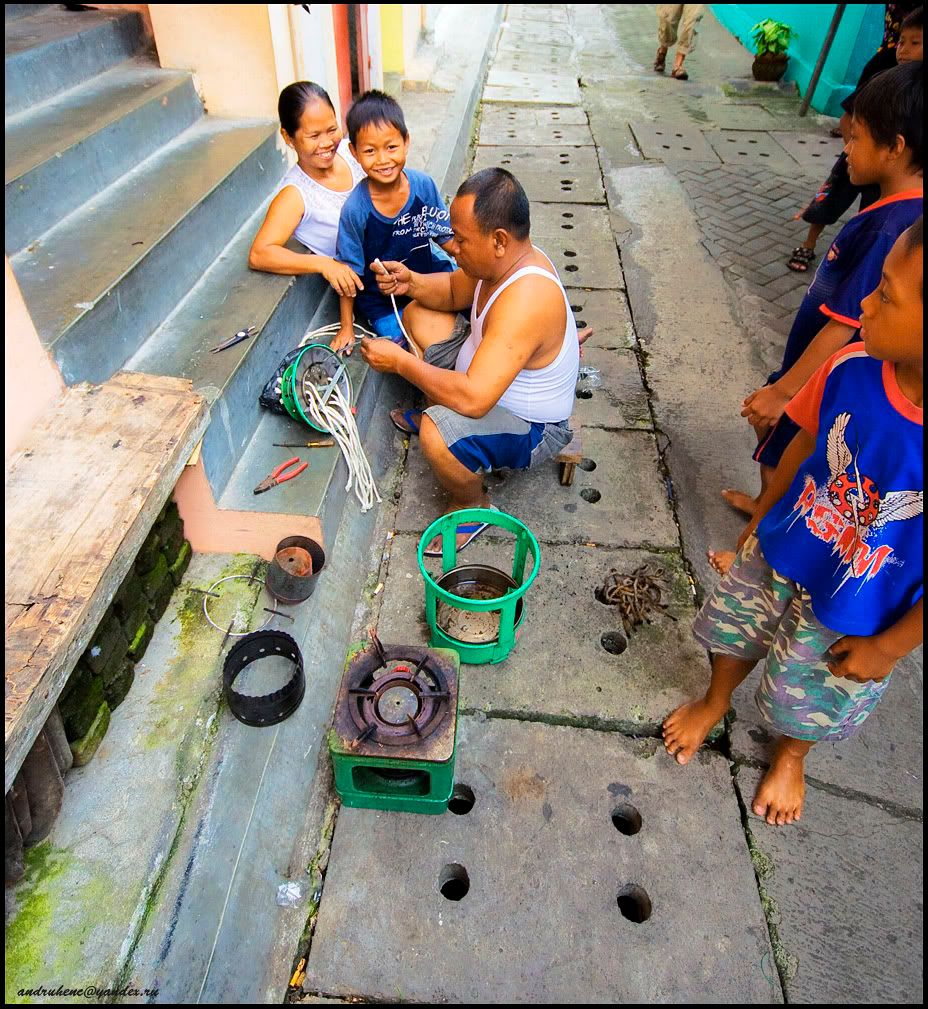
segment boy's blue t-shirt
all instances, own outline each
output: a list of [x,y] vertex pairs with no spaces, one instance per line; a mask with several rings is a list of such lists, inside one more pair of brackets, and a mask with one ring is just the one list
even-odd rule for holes
[[923,597],[923,444],[922,409],[909,402],[898,387],[893,364],[872,359],[856,341],[841,350],[820,368],[786,409],[794,421],[817,438],[812,455],[802,464],[788,491],[759,523],[758,536],[764,556],[774,570],[807,589],[814,614],[824,626],[842,634],[870,636],[891,626]]
[[[362,279],[365,289],[356,296],[356,307],[373,323],[393,312],[390,299],[380,293],[370,264],[375,260],[401,262],[414,272],[421,273],[451,272],[455,265],[448,255],[432,244],[432,240],[442,244],[451,240],[450,215],[434,181],[427,174],[411,169],[404,169],[410,190],[408,200],[400,212],[392,219],[380,214],[372,204],[367,179],[359,183],[344,204],[340,216],[337,242],[336,259],[352,268]],[[411,299],[397,296],[397,305],[401,310]]]
[[862,300],[879,286],[884,260],[898,237],[914,223],[923,212],[923,194],[921,190],[910,190],[879,200],[862,210],[844,225],[820,263],[798,311],[788,337],[782,365],[767,381],[772,384],[793,367],[815,337],[831,318],[859,329],[859,318]]

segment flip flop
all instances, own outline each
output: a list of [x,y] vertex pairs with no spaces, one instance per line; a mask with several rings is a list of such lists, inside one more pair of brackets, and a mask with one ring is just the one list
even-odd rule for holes
[[[489,523],[468,523],[457,526],[457,535],[466,535],[467,537],[463,544],[458,545],[457,550],[459,552],[466,548],[472,542],[484,531],[488,528]],[[429,557],[442,557],[442,552],[441,546],[436,550],[425,549],[424,556]],[[491,510],[498,510],[496,507],[491,505]]]
[[396,411],[390,411],[390,418],[391,422],[396,429],[402,433],[409,435],[418,435],[420,425],[412,418],[417,415],[420,419],[424,411],[414,408],[405,411],[400,415],[402,419],[409,427],[403,427],[394,416]]

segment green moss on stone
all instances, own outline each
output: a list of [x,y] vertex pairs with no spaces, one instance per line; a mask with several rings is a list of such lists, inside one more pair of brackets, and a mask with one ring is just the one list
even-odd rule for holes
[[105,699],[99,707],[93,722],[85,735],[70,744],[74,766],[78,767],[86,765],[91,760],[99,746],[109,726],[111,710]]

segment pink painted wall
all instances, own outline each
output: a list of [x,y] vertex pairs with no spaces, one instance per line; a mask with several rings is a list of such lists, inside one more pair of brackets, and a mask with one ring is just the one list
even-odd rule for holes
[[33,423],[63,391],[64,384],[59,371],[42,346],[8,261],[5,257],[5,459],[9,457],[21,442]]

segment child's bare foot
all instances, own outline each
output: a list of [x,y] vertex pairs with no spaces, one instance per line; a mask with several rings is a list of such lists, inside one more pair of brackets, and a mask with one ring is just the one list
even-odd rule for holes
[[703,698],[696,701],[685,704],[673,711],[665,720],[662,727],[665,748],[670,755],[675,757],[678,763],[685,764],[690,760],[718,721],[724,716],[728,706],[721,708]]
[[726,575],[734,562],[737,554],[733,551],[710,551],[707,552],[707,558],[711,566],[722,576]]
[[730,489],[723,489],[721,493],[722,498],[732,507],[736,510],[745,514],[749,517],[753,517],[757,502],[755,498],[746,493]]
[[578,331],[578,341],[581,346],[593,335],[594,331],[592,327],[587,326]]
[[787,825],[800,819],[804,796],[804,753],[797,753],[782,741],[778,745],[770,766],[759,785],[752,806],[754,813],[771,825]]

